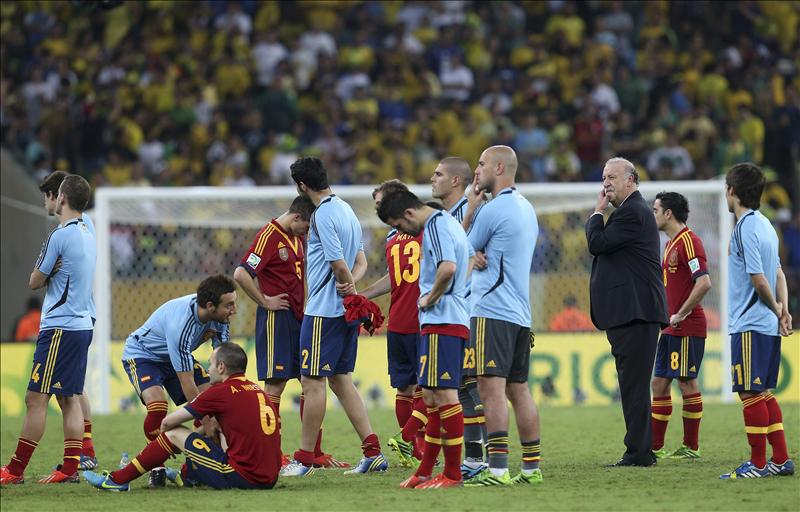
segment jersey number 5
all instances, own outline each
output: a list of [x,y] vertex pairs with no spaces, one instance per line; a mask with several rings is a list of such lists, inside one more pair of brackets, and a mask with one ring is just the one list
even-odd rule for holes
[[401,269],[400,256],[400,245],[396,244],[391,247],[390,252],[392,259],[392,266],[394,270],[394,278],[395,284],[399,286],[403,280],[408,283],[413,283],[418,280],[420,271],[420,244],[416,241],[410,241],[403,247],[403,255],[407,256],[407,264],[410,268]]

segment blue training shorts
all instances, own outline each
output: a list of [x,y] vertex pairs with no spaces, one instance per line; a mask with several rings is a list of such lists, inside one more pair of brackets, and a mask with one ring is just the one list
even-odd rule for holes
[[418,333],[403,334],[390,331],[387,334],[387,348],[388,370],[391,387],[398,389],[404,388],[417,383],[417,373],[418,351],[421,338]]
[[684,379],[696,379],[699,372],[704,354],[705,338],[688,336],[683,337],[667,334],[661,334],[657,347],[654,376],[671,379],[677,378]]
[[[137,394],[141,398],[142,392],[151,386],[161,386],[166,390],[175,405],[182,405],[186,400],[176,372],[170,362],[151,361],[146,359],[137,358],[135,359],[127,359],[122,361],[124,369]],[[210,382],[210,378],[202,365],[193,358],[194,378],[195,384],[199,386]]]
[[421,387],[430,388],[447,388],[458,389],[461,384],[461,376],[464,354],[465,338],[431,333],[422,335],[419,350],[419,364],[418,383]]
[[780,363],[781,341],[780,336],[772,336],[750,331],[731,334],[731,354],[732,390],[736,392],[759,392],[776,388]]
[[300,348],[301,374],[306,376],[327,377],[334,375],[351,373],[354,369],[357,353],[358,325],[350,326],[343,316],[330,318],[305,315],[302,323],[300,337]]
[[228,462],[228,457],[226,452],[210,438],[202,436],[195,431],[188,436],[184,445],[184,450],[186,457],[186,477],[191,480],[202,483],[216,489],[271,489],[275,483],[258,485],[250,482],[238,473]]
[[297,320],[291,310],[269,311],[259,307],[256,314],[256,356],[258,379],[262,381],[269,379],[282,379],[287,380],[300,377],[300,355],[299,346],[301,322]]
[[87,365],[88,349],[91,343],[93,334],[93,330],[68,331],[60,329],[48,329],[39,333],[33,358],[32,370],[27,390],[47,394],[53,394],[63,396],[70,396],[83,393]]

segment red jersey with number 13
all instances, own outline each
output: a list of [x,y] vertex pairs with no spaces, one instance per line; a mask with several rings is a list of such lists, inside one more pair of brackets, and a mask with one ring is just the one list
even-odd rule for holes
[[207,414],[216,418],[228,444],[227,452],[228,462],[242,477],[254,484],[265,484],[274,483],[277,479],[281,464],[280,432],[277,422],[278,414],[273,404],[258,384],[252,383],[242,373],[232,375],[224,381],[213,385],[198,395],[186,408],[195,418],[200,419]]
[[[702,242],[693,231],[686,227],[667,243],[662,262],[663,277],[668,303],[668,310],[670,316],[678,312],[681,307],[689,296],[696,280],[702,276],[708,274],[706,255]],[[707,327],[705,314],[701,305],[697,304],[686,318],[675,328],[669,327],[662,332],[679,337],[687,336],[707,337]]]
[[288,234],[274,219],[259,231],[247,252],[239,263],[249,274],[257,279],[261,292],[269,296],[275,296],[287,292],[292,311],[298,320],[302,320],[305,297],[305,282],[304,242],[303,238]]
[[387,237],[385,252],[391,287],[391,300],[389,314],[388,330],[400,334],[419,333],[419,318],[417,302],[419,298],[419,285],[422,233],[413,236],[392,230]]

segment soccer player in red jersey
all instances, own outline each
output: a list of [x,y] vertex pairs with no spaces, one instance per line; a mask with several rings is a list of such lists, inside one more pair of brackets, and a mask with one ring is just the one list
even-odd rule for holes
[[[658,344],[652,388],[653,395],[651,411],[653,436],[653,453],[659,458],[695,459],[700,457],[698,435],[703,406],[697,379],[704,352],[705,339],[707,333],[706,318],[700,302],[711,288],[711,281],[708,274],[705,250],[699,237],[686,226],[689,210],[687,198],[677,192],[660,192],[654,201],[653,210],[658,228],[669,236],[662,261],[663,277],[668,303],[670,326],[662,331]],[[670,391],[671,381],[677,377],[683,398],[683,412],[684,437],[682,446],[670,453],[664,447],[664,437],[672,410]]]
[[[298,196],[292,202],[287,212],[274,219],[260,230],[234,272],[234,279],[257,305],[256,322],[256,354],[258,378],[265,383],[264,389],[279,412],[281,396],[288,381],[300,377],[299,337],[305,299],[304,237],[308,231],[310,218],[315,206],[308,198]],[[320,428],[315,448],[315,466],[345,468],[351,466],[324,453],[321,448],[322,432]],[[301,418],[304,403],[301,396]],[[284,465],[289,462],[288,457],[284,457]]]
[[[128,491],[130,482],[154,467],[161,466],[171,456],[181,452],[186,453],[186,461],[181,470],[181,478],[174,478],[178,484],[204,484],[216,489],[271,489],[277,480],[281,462],[280,439],[277,410],[259,385],[246,379],[247,356],[243,349],[234,343],[224,343],[213,351],[209,361],[209,372],[212,386],[198,395],[191,403],[167,416],[162,422],[159,436],[148,444],[128,465],[112,473],[85,471],[83,476],[92,485],[102,490],[117,491]],[[207,415],[215,417],[221,430],[204,436],[180,425],[190,420],[202,418]]]
[[[395,405],[396,418],[402,431],[387,443],[399,453],[401,465],[410,468],[413,464],[412,458],[421,459],[421,451],[419,447],[424,436],[424,428],[427,423],[426,407],[422,398],[422,391],[417,385],[416,367],[418,359],[419,328],[418,311],[420,262],[422,234],[412,236],[392,229],[386,239],[385,251],[388,273],[360,293],[370,300],[391,291],[387,343],[388,369],[391,386],[397,390]],[[407,186],[395,178],[384,182],[373,191],[373,198],[377,208],[384,196],[396,191],[408,191]]]

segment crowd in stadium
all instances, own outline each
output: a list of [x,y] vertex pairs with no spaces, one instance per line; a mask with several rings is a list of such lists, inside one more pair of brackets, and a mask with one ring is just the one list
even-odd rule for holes
[[211,2],[178,2],[111,2],[108,10],[82,2],[7,3],[2,8],[2,139],[37,175],[56,167],[89,176],[95,185],[240,185],[289,183],[288,166],[300,153],[322,155],[336,183],[375,183],[391,177],[424,183],[442,155],[459,155],[474,163],[480,149],[496,142],[513,146],[520,156],[523,181],[580,181],[597,179],[601,163],[611,154],[625,154],[651,179],[703,179],[718,175],[734,162],[749,160],[769,167],[780,183],[792,174],[791,150],[800,138],[797,26],[800,13],[791,2],[465,2]]

